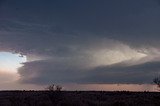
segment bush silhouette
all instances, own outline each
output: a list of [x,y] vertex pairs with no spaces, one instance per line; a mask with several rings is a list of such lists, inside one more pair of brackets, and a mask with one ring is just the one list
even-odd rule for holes
[[62,87],[58,85],[56,86],[55,87],[55,91],[61,91],[62,89]]
[[46,90],[53,91],[61,91],[62,89],[63,88],[59,85],[56,85],[53,84],[49,85],[46,89]]
[[153,83],[157,85],[158,88],[160,88],[160,77],[157,77],[153,79]]

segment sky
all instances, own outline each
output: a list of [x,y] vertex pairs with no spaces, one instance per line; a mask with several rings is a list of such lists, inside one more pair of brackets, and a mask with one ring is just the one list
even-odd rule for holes
[[[114,86],[117,84],[129,84],[124,86],[128,90],[127,86],[131,84],[144,84],[144,88],[146,88],[146,84],[152,84],[152,80],[159,75],[160,69],[160,25],[160,0],[22,0],[0,0],[0,65],[0,71],[0,77],[5,76],[6,79],[13,75],[17,80],[8,85],[1,80],[0,85],[7,86],[1,89],[11,89],[12,85],[17,85],[15,89],[28,87],[29,88],[39,89],[39,86],[43,87],[52,83],[63,85],[67,88],[70,84],[77,85],[77,87],[74,86],[75,90],[79,85],[101,85],[104,90],[104,84],[110,84]],[[88,87],[98,89],[96,86],[92,86]],[[9,63],[5,62],[9,58]],[[13,69],[13,64],[16,64]],[[16,75],[14,76],[13,71]],[[85,87],[81,89],[87,88]]]

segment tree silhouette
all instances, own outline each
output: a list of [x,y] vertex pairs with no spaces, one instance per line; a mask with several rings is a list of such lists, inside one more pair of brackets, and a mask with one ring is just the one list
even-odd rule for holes
[[59,85],[56,85],[52,84],[50,85],[46,88],[46,89],[50,91],[61,91],[62,89],[63,88]]
[[160,88],[160,77],[157,77],[153,79],[153,83],[157,85],[158,88]]
[[61,91],[62,89],[62,87],[58,85],[55,87],[55,91]]
[[55,89],[55,85],[53,84],[51,85],[49,85],[46,89],[50,91],[54,91]]

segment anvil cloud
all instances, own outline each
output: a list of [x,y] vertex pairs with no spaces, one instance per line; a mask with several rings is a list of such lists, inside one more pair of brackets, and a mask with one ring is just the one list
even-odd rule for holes
[[10,0],[1,0],[0,5],[0,51],[4,51],[23,54],[27,56],[27,62],[23,63],[23,66],[18,69],[18,72],[20,76],[19,82],[24,83],[36,84],[61,83],[135,83],[150,83],[155,76],[159,73],[160,59],[160,49],[159,44],[160,36],[160,6],[158,0],[91,0],[78,0],[80,1],[64,0],[59,1],[57,0],[52,1],[36,0],[23,0],[25,1],[17,0],[12,1]]

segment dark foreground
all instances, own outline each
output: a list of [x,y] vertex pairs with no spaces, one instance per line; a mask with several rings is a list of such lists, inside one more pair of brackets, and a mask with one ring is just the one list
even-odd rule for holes
[[146,92],[104,92],[96,91],[64,91],[58,92],[42,91],[1,91],[0,94],[0,106],[160,106],[160,93]]

